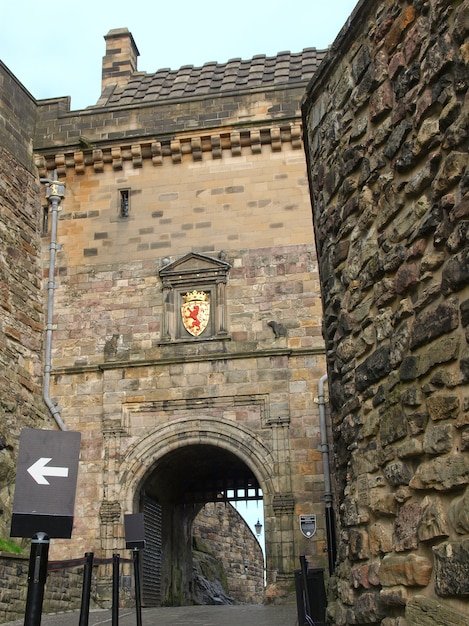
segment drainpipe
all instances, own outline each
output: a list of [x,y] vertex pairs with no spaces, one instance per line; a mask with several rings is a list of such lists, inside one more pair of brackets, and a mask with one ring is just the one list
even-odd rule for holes
[[327,373],[319,379],[318,386],[318,399],[320,426],[321,443],[318,449],[322,452],[324,477],[324,494],[326,523],[327,545],[329,572],[330,576],[333,573],[337,556],[336,539],[334,512],[332,504],[333,498],[331,487],[331,483],[329,457],[329,447],[327,435],[327,431],[325,407],[324,385],[327,380]]
[[65,184],[57,181],[57,172],[54,170],[54,180],[40,178],[40,182],[46,184],[46,195],[49,205],[49,213],[51,220],[51,232],[49,250],[49,271],[47,287],[48,295],[45,346],[45,361],[43,383],[43,398],[52,416],[62,432],[67,430],[63,422],[60,414],[61,408],[50,399],[50,383],[52,363],[52,342],[53,326],[54,304],[54,292],[56,288],[55,279],[56,252],[59,247],[57,243],[57,227],[59,207],[61,201],[65,194]]

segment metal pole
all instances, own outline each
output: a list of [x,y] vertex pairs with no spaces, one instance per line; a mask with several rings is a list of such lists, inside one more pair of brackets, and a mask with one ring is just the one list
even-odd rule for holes
[[56,288],[55,279],[56,257],[56,253],[59,248],[57,241],[57,233],[58,213],[60,209],[60,203],[65,195],[65,183],[62,183],[57,180],[57,172],[54,170],[54,179],[40,179],[40,182],[47,184],[46,196],[50,207],[51,223],[51,232],[49,250],[49,273],[47,287],[48,296],[45,343],[43,390],[43,398],[52,416],[61,430],[65,431],[67,430],[60,414],[61,408],[50,399],[50,384],[52,364],[52,344],[54,308],[54,292]]
[[40,626],[41,622],[44,588],[47,576],[48,556],[50,541],[48,536],[44,532],[39,532],[32,537],[28,577],[28,584],[27,599],[25,613],[24,626]]
[[113,560],[112,583],[112,626],[118,626],[119,620],[119,572],[120,554],[113,554]]
[[136,622],[137,626],[142,626],[141,596],[140,569],[140,552],[138,548],[134,548],[133,553],[134,576],[135,588],[136,617]]
[[92,574],[94,555],[91,551],[90,552],[85,553],[85,562],[83,575],[82,598],[79,621],[79,626],[88,626],[89,618],[90,601],[92,578]]
[[309,625],[311,618],[311,610],[309,592],[308,581],[307,577],[308,573],[308,564],[306,559],[304,555],[300,557],[301,571],[304,596],[305,615],[306,621]]

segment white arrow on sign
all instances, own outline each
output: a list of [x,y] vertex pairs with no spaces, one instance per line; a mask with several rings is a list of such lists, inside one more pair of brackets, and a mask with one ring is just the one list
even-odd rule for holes
[[68,467],[60,467],[46,466],[53,458],[41,457],[32,465],[27,470],[28,472],[37,483],[43,485],[50,485],[49,481],[44,477],[47,476],[68,477]]

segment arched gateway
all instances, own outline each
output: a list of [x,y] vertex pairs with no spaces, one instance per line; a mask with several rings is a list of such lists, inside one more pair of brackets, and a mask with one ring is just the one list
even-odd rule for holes
[[[268,572],[277,571],[284,565],[279,560],[280,553],[272,547],[278,534],[272,521],[272,503],[278,481],[275,475],[275,460],[270,450],[253,432],[236,424],[209,417],[180,419],[154,430],[129,449],[121,461],[122,495],[120,499],[128,512],[144,512],[148,546],[144,554],[144,599],[147,604],[158,604],[163,601],[173,603],[190,603],[192,599],[192,553],[191,528],[193,520],[204,504],[210,502],[264,498],[266,524],[265,533]],[[289,540],[283,532],[283,541]]]

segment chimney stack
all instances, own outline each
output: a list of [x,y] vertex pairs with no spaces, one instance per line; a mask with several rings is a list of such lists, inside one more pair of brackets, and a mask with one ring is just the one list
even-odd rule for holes
[[127,83],[131,75],[137,71],[137,59],[139,53],[131,33],[127,28],[112,29],[104,37],[106,44],[106,54],[103,58],[102,71],[102,94],[107,87],[113,85],[122,85]]

